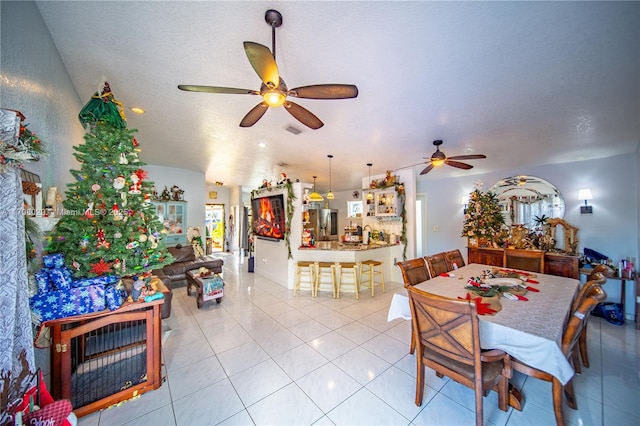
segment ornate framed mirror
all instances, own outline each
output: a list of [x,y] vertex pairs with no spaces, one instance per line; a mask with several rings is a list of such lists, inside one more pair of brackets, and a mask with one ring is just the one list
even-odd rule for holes
[[499,198],[499,204],[507,226],[522,225],[530,230],[540,226],[539,218],[564,218],[565,202],[557,188],[550,183],[538,177],[522,175],[502,179],[488,189]]

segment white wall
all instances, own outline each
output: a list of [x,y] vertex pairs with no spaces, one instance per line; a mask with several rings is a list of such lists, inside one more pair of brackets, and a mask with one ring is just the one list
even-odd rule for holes
[[[78,115],[83,105],[72,84],[56,48],[36,6],[31,2],[4,2],[0,3],[1,24],[0,73],[0,104],[2,108],[18,110],[25,115],[28,128],[42,140],[47,155],[41,157],[40,161],[26,163],[24,168],[40,176],[45,193],[49,186],[57,186],[60,193],[64,193],[67,184],[74,180],[68,170],[81,168],[79,164],[72,155],[72,146],[84,143],[84,131],[78,119]],[[87,100],[93,94],[85,94]]]

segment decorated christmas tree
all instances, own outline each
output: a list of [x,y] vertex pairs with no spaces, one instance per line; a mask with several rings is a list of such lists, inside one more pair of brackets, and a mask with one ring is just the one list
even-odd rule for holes
[[502,237],[502,233],[504,224],[504,218],[502,214],[497,196],[491,192],[482,193],[480,190],[480,184],[477,183],[474,191],[470,193],[468,206],[465,212],[464,218],[464,222],[461,236],[468,237],[470,241],[470,245],[499,244]]
[[147,179],[147,173],[141,168],[144,164],[138,158],[139,147],[134,135],[136,131],[127,127],[121,104],[114,97],[107,82],[104,89],[94,95],[79,114],[80,121],[87,130],[84,144],[74,147],[74,155],[81,164],[81,170],[70,170],[76,181],[67,185],[66,198],[63,203],[64,214],[50,235],[49,253],[63,253],[67,264],[77,277],[93,277],[108,274],[124,276],[139,275],[168,263],[172,260],[161,240],[163,228],[156,216],[154,208],[150,201],[153,183]]

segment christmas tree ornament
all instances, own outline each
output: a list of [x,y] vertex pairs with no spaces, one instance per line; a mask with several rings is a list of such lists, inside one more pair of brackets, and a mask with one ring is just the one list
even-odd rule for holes
[[115,203],[114,203],[111,210],[111,213],[114,221],[119,221],[123,219],[123,216],[117,204]]
[[122,237],[122,233],[118,231],[116,231],[113,235],[114,239],[118,239]]
[[88,203],[88,207],[84,212],[84,216],[91,219],[92,218],[94,218],[93,210],[94,202],[90,202]]
[[132,173],[130,177],[132,183],[129,188],[129,194],[133,194],[136,195],[141,194],[141,181],[139,177],[136,173]]
[[147,235],[145,234],[141,234],[138,238],[138,240],[142,243],[146,242],[148,239]]
[[123,189],[126,183],[125,179],[123,175],[120,175],[114,180],[113,187],[118,190]]
[[128,161],[125,153],[121,153],[120,156],[119,160],[119,164],[121,164],[125,165],[129,163]]
[[91,188],[94,193],[100,190],[101,188],[102,187],[98,184],[93,184],[91,187]]
[[126,246],[127,249],[134,249],[138,247],[139,246],[139,242],[137,241],[130,241]]
[[125,192],[121,192],[121,197],[122,201],[121,204],[124,208],[127,204],[127,193]]

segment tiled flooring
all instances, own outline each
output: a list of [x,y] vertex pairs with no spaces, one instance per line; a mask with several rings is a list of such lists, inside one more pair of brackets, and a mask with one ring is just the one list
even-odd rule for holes
[[[336,299],[323,292],[314,300],[306,290],[294,298],[292,292],[256,274],[248,273],[245,260],[228,254],[225,258],[225,296],[222,304],[208,303],[198,311],[194,297],[187,296],[185,286],[174,290],[172,314],[165,322],[163,348],[166,382],[157,390],[115,407],[81,418],[78,425],[252,425],[386,425],[469,425],[475,422],[473,391],[428,370],[423,406],[415,406],[415,358],[409,354],[410,323],[401,319],[387,324],[387,311],[393,292],[404,292],[400,283],[387,283],[387,292],[372,297],[364,290],[358,302],[350,293]],[[620,328],[595,317],[589,323],[589,353],[591,366],[574,380],[579,410],[564,409],[566,419],[573,425],[640,425],[640,334],[631,322]],[[554,425],[550,384],[516,374],[513,381],[522,391],[525,399],[523,411],[502,412],[497,407],[496,393],[492,392],[484,400],[485,425]]]

